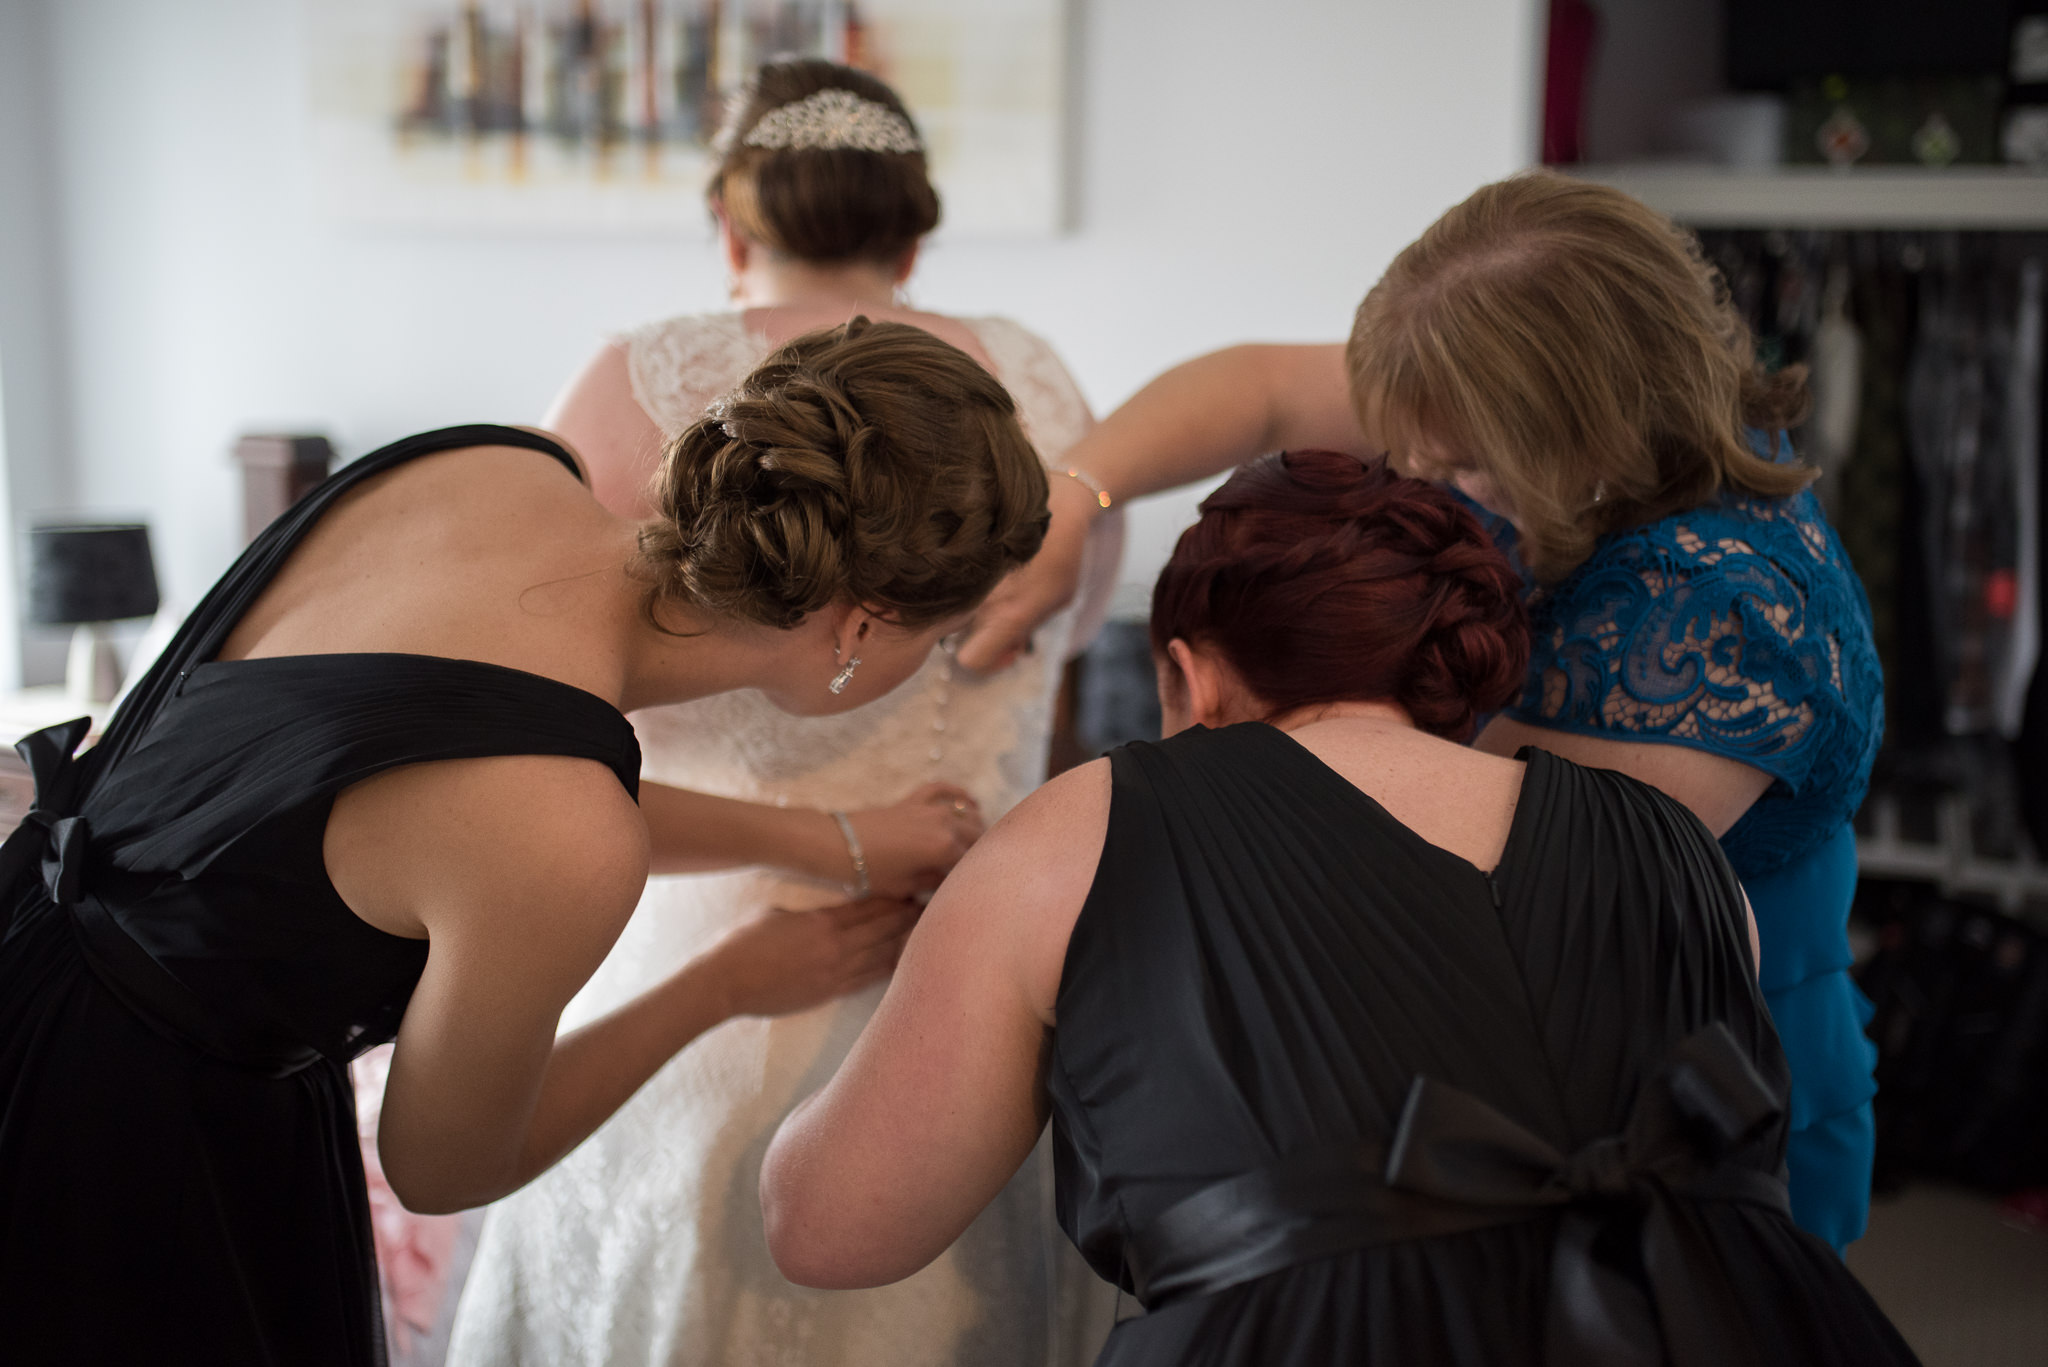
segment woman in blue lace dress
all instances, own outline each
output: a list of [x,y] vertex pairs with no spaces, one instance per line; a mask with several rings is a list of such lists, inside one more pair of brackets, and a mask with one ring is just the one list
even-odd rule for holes
[[1524,697],[1485,729],[1477,744],[1500,754],[1530,743],[1584,765],[1627,771],[1686,803],[1719,837],[1753,904],[1761,935],[1761,982],[1791,1069],[1790,1195],[1796,1220],[1840,1250],[1862,1233],[1869,1199],[1874,1051],[1861,1032],[1869,1008],[1848,978],[1847,916],[1857,872],[1850,819],[1862,799],[1882,728],[1882,688],[1864,594],[1782,433],[1801,416],[1803,375],[1759,371],[1747,332],[1689,235],[1615,190],[1537,172],[1486,187],[1448,213],[1399,256],[1361,306],[1349,346],[1243,346],[1197,358],[1157,378],[1068,454],[1075,477],[1053,481],[1054,524],[1041,556],[991,598],[960,656],[977,667],[1005,657],[1023,625],[1070,595],[1081,536],[1104,503],[1185,484],[1277,447],[1387,451],[1398,465],[1449,480],[1488,512],[1526,571],[1535,641]]

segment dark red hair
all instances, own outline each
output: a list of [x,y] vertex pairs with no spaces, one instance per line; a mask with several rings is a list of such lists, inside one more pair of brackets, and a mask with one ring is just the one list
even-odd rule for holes
[[1342,701],[1398,702],[1424,731],[1462,742],[1480,718],[1520,696],[1530,648],[1519,578],[1467,508],[1434,484],[1396,474],[1383,463],[1322,450],[1271,455],[1244,466],[1202,503],[1200,520],[1183,534],[1155,587],[1151,620],[1152,647],[1161,654],[1175,637],[1217,649],[1273,716],[1314,704]]

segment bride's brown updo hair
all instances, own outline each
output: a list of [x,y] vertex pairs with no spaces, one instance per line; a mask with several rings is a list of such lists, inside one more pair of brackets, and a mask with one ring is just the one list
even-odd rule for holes
[[1519,578],[1470,512],[1436,485],[1396,474],[1383,463],[1322,450],[1272,455],[1244,466],[1202,503],[1200,520],[1183,534],[1155,587],[1151,621],[1152,648],[1162,656],[1175,637],[1218,650],[1273,717],[1310,705],[1342,701],[1396,702],[1426,732],[1463,742],[1479,718],[1501,708],[1521,692],[1530,647]]
[[967,354],[915,326],[856,318],[844,325],[799,336],[777,349],[706,416],[671,441],[650,497],[657,514],[639,533],[643,568],[654,584],[650,613],[668,598],[767,627],[788,628],[832,603],[858,603],[905,627],[918,628],[959,615],[977,605],[1003,574],[1036,554],[1048,523],[1046,474],[1019,424],[1009,392]]
[[879,152],[850,148],[774,148],[746,145],[745,138],[770,112],[828,90],[842,90],[892,111],[915,133],[915,123],[894,89],[866,72],[818,59],[795,59],[764,63],[733,100],[715,143],[721,154],[706,189],[707,201],[738,233],[775,251],[809,262],[896,261],[939,223],[941,206],[922,151]]

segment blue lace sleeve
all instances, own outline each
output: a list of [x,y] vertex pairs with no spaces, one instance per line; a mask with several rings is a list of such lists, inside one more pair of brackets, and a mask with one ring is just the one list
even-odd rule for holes
[[1532,725],[1615,739],[1675,743],[1762,768],[1776,781],[1723,841],[1739,873],[1763,873],[1817,846],[1836,831],[1861,802],[1882,730],[1882,686],[1864,593],[1813,495],[1807,491],[1783,501],[1733,498],[1608,537],[1567,581],[1531,602],[1532,654],[1528,687],[1512,715]]

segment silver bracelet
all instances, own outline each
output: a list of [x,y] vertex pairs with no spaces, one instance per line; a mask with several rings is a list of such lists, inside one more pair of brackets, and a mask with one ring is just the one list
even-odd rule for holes
[[850,886],[854,900],[864,899],[871,895],[872,888],[863,848],[855,830],[846,812],[834,809],[829,814],[837,824],[844,839],[855,870],[855,882]]

